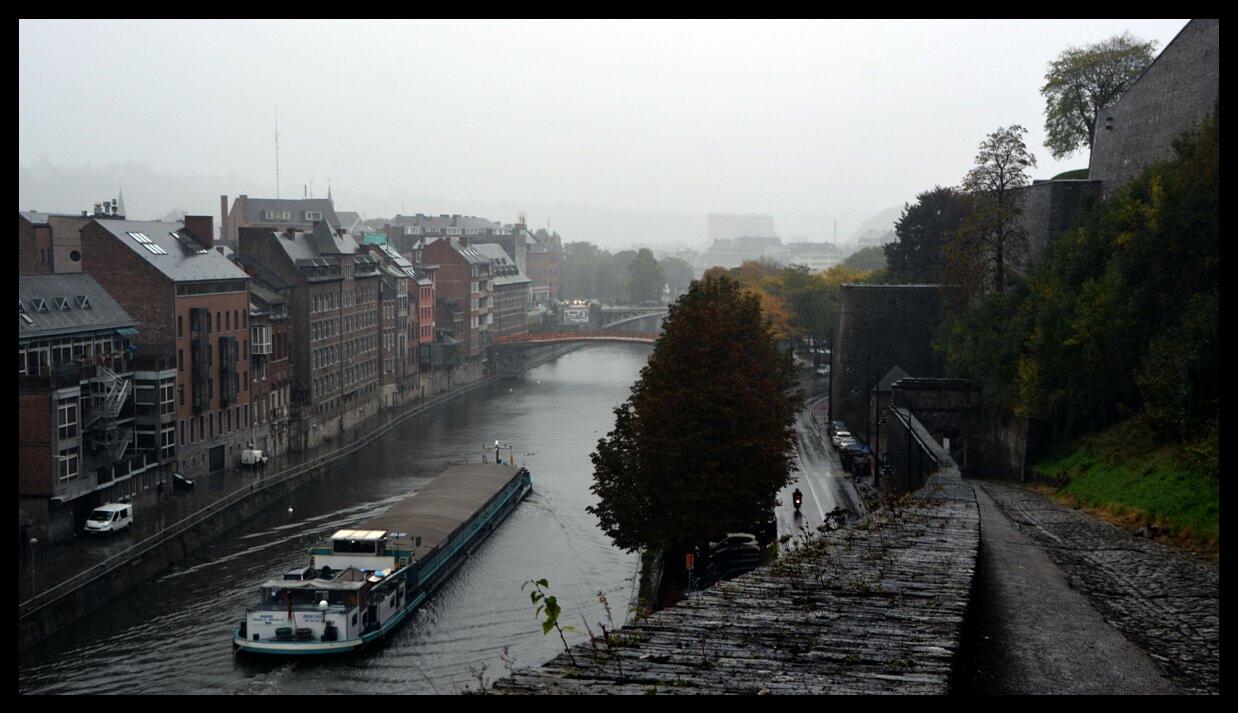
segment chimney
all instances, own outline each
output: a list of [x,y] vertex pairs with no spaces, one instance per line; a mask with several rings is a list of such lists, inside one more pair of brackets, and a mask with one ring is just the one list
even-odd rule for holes
[[221,214],[220,225],[220,241],[227,241],[232,238],[228,233],[228,195],[220,195]]
[[214,247],[214,239],[213,216],[200,216],[186,215],[183,220],[186,230],[192,234],[196,239],[209,249]]

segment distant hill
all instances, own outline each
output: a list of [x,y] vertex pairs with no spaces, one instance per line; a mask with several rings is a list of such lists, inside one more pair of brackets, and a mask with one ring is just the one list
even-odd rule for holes
[[880,236],[892,231],[896,222],[902,214],[904,206],[900,205],[883,210],[862,222],[847,242],[857,243],[862,238],[870,238]]

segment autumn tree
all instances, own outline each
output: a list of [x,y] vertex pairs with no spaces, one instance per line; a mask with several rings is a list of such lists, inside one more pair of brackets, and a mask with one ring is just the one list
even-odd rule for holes
[[688,547],[704,545],[729,531],[745,531],[771,517],[775,494],[788,482],[792,466],[795,415],[802,402],[792,365],[779,355],[776,339],[761,308],[761,299],[727,275],[714,273],[692,283],[687,293],[669,307],[662,334],[629,399],[615,410],[615,427],[598,445],[591,457],[595,468],[592,490],[600,500],[587,510],[598,518],[600,526],[619,548],[631,551],[644,548],[667,551],[667,562],[680,562]]
[[1091,148],[1098,116],[1103,109],[1115,103],[1135,82],[1155,58],[1156,41],[1143,42],[1125,33],[1094,44],[1079,48],[1069,47],[1050,63],[1041,92],[1046,99],[1045,119],[1046,144],[1055,158],[1061,159],[1084,147]]
[[1018,124],[990,133],[980,146],[975,165],[964,178],[962,188],[969,201],[969,212],[950,244],[947,257],[948,281],[961,287],[960,293],[965,299],[985,290],[985,282],[991,279],[993,290],[999,294],[1005,291],[1009,271],[1027,256],[1027,232],[1022,223],[1022,193],[1018,190],[1030,184],[1027,169],[1036,165],[1035,157],[1029,152],[1023,140],[1026,129]]

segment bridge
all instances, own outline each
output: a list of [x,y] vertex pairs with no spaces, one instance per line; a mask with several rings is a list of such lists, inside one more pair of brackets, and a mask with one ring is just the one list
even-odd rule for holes
[[657,318],[659,324],[666,315],[668,310],[666,305],[646,306],[600,305],[590,310],[590,323],[595,330],[607,330],[624,325]]
[[633,342],[653,344],[661,332],[643,332],[620,330],[598,331],[529,333],[496,337],[493,342],[495,346],[530,345],[565,343],[605,342]]

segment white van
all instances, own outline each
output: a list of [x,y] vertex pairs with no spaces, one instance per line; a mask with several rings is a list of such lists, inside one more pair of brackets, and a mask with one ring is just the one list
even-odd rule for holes
[[95,509],[89,516],[83,532],[97,534],[120,531],[131,526],[133,522],[132,504],[104,504]]
[[241,453],[241,465],[254,468],[264,467],[269,458],[260,450],[256,449],[244,449]]

